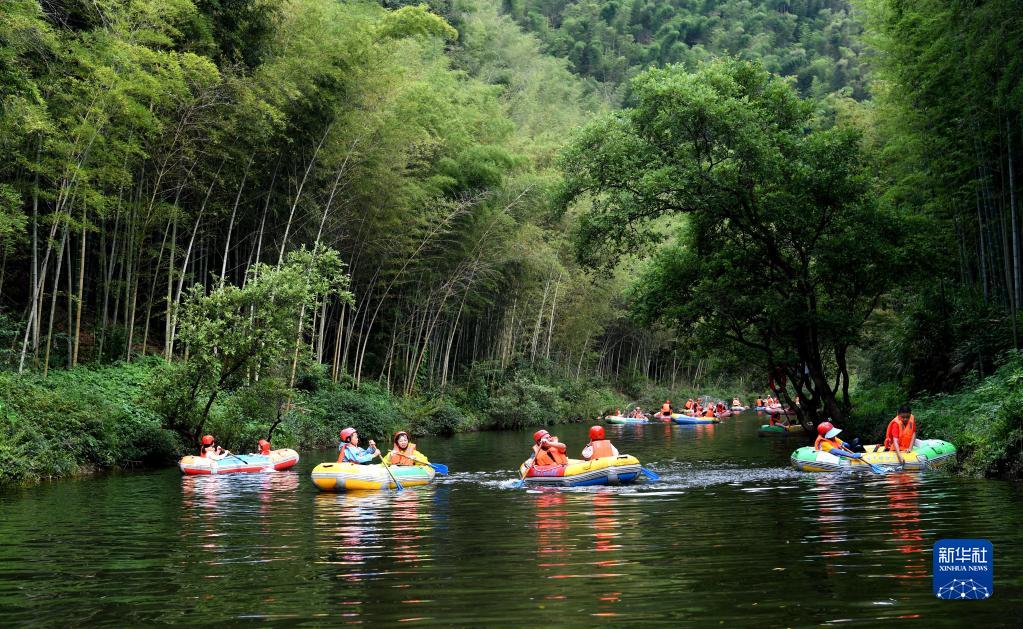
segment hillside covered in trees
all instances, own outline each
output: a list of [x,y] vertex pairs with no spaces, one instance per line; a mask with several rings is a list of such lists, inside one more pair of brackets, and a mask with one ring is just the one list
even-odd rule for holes
[[[305,0],[9,1],[0,10],[0,353],[4,461],[60,459],[52,471],[4,465],[13,480],[114,463],[114,434],[138,461],[168,456],[208,429],[237,444],[274,431],[284,444],[326,444],[343,422],[381,431],[407,419],[422,433],[526,425],[596,414],[628,398],[650,400],[689,385],[776,385],[783,398],[801,396],[806,423],[828,416],[862,422],[866,432],[901,399],[954,392],[996,372],[1003,381],[1019,342],[1021,285],[1019,147],[1023,144],[1022,19],[1013,0],[950,5],[936,0],[552,0],[437,0],[431,3]],[[1019,455],[1019,412],[1006,403],[995,410],[1005,427],[976,441],[1003,472]],[[74,420],[78,443],[63,446],[64,424]],[[949,420],[949,433],[979,434]]]

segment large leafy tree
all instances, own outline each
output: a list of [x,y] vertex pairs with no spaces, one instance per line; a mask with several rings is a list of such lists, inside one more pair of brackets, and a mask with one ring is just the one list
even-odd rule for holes
[[[784,397],[800,396],[803,421],[819,421],[825,414],[838,420],[849,410],[847,352],[880,297],[908,265],[904,221],[876,203],[868,161],[856,130],[824,125],[814,117],[814,103],[800,98],[790,84],[752,63],[724,59],[691,74],[678,67],[647,71],[633,83],[637,106],[588,126],[566,154],[566,200],[589,200],[591,207],[583,216],[577,237],[578,257],[592,266],[605,264],[671,233],[676,240],[657,254],[637,284],[637,311],[648,319],[664,319],[714,345],[730,344],[747,349],[746,356],[761,365]],[[686,215],[684,222],[665,218]]]

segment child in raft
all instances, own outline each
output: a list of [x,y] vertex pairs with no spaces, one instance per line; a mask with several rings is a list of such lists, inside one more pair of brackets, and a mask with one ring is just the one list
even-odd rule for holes
[[260,439],[258,442],[258,455],[269,456],[271,450],[271,446],[270,442],[265,439]]
[[404,431],[400,431],[394,434],[392,450],[382,457],[383,462],[388,465],[409,466],[420,464],[429,464],[428,458],[416,449],[416,444],[411,442],[408,433]]
[[582,458],[586,460],[590,460],[607,457],[615,457],[619,455],[618,451],[605,436],[605,429],[599,425],[594,425],[589,430],[590,443],[582,450]]
[[216,444],[214,436],[210,435],[206,435],[202,437],[200,451],[200,457],[207,458],[214,460],[219,460],[231,455],[231,452],[222,448]]
[[340,431],[340,438],[338,462],[345,462],[359,464],[367,464],[371,463],[373,459],[381,454],[377,448],[374,440],[369,440],[369,448],[365,449],[358,447],[359,439],[356,429],[352,427],[347,427]]

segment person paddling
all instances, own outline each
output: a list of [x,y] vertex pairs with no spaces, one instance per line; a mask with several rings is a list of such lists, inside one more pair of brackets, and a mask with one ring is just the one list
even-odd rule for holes
[[582,458],[586,460],[590,460],[607,457],[616,457],[619,453],[610,441],[606,439],[605,430],[601,425],[594,425],[589,430],[590,443],[582,450]]
[[411,442],[408,433],[404,431],[400,431],[394,434],[392,450],[382,457],[383,462],[388,465],[409,466],[420,464],[429,464],[427,457],[416,449],[416,444]]
[[270,442],[265,439],[260,439],[258,442],[258,454],[265,456],[269,456],[271,451],[271,446]]
[[539,444],[539,448],[533,462],[533,466],[542,466],[565,465],[569,462],[566,454],[567,446],[559,441],[551,435],[547,434],[540,439]]
[[214,460],[219,460],[231,455],[231,452],[222,448],[216,444],[214,436],[210,435],[206,435],[202,437],[200,451],[200,457],[207,458]]
[[352,427],[348,427],[340,431],[340,438],[338,462],[345,462],[359,464],[368,464],[381,453],[377,448],[374,440],[369,440],[369,448],[364,449],[359,447],[359,438],[356,429]]
[[834,427],[832,423],[826,421],[817,426],[818,436],[815,441],[814,449],[840,456],[856,459],[862,458],[861,454],[850,451],[847,443],[837,437],[842,431],[841,429]]
[[899,408],[898,413],[890,422],[887,428],[884,443],[884,450],[895,450],[899,463],[905,465],[903,453],[911,451],[915,443],[916,431],[915,419],[908,405],[904,405]]

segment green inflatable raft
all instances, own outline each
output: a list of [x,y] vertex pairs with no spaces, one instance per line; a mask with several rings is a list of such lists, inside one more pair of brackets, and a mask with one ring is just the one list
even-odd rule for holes
[[[875,451],[881,446],[867,445],[861,459],[857,460],[839,456],[827,452],[815,450],[812,446],[801,447],[791,454],[791,463],[795,469],[807,472],[830,472],[847,471],[857,468],[868,469],[867,464],[887,466],[899,466],[899,461],[894,451]],[[918,439],[914,448],[909,452],[903,453],[905,471],[921,471],[925,469],[932,469],[952,462],[956,455],[956,447],[950,443],[938,439],[924,440]]]

